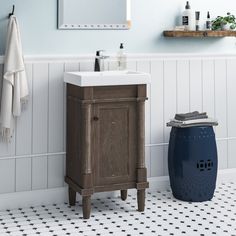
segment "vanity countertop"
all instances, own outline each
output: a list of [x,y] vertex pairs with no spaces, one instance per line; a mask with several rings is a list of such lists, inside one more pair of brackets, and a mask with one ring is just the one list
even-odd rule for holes
[[101,86],[106,86],[127,85],[150,84],[151,80],[150,74],[142,72],[130,71],[104,71],[100,72],[66,72],[64,75],[64,82],[67,83],[82,87]]

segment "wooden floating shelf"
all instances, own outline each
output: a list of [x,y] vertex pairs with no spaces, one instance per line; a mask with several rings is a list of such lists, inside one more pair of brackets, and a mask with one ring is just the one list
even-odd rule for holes
[[211,37],[236,37],[236,31],[201,31],[181,31],[173,30],[171,31],[164,31],[163,34],[166,37],[194,37],[198,38]]

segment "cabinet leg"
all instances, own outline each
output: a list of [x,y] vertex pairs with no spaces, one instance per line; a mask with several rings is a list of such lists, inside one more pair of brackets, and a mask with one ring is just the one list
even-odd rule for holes
[[91,196],[83,196],[82,202],[83,206],[83,217],[84,219],[88,219],[90,218],[91,206]]
[[139,212],[143,212],[145,207],[145,189],[141,189],[143,190],[138,190],[137,193],[138,206],[138,210]]
[[121,198],[124,202],[127,198],[127,190],[121,190]]
[[69,202],[70,206],[75,206],[76,202],[76,193],[73,189],[69,187],[69,191],[68,189],[69,193]]

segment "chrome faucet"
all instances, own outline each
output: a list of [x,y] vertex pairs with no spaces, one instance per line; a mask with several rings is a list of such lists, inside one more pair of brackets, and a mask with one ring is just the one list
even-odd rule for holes
[[109,58],[109,56],[105,56],[104,53],[106,51],[102,50],[100,50],[96,52],[95,62],[95,66],[94,71],[104,71],[105,69],[104,60],[108,58]]

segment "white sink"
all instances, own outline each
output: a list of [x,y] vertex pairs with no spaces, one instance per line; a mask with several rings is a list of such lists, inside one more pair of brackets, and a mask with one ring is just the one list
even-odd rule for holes
[[151,82],[150,74],[141,72],[129,71],[103,71],[101,72],[66,72],[64,76],[64,82],[82,87],[97,86],[105,86],[124,85],[132,85],[143,84],[147,84]]

